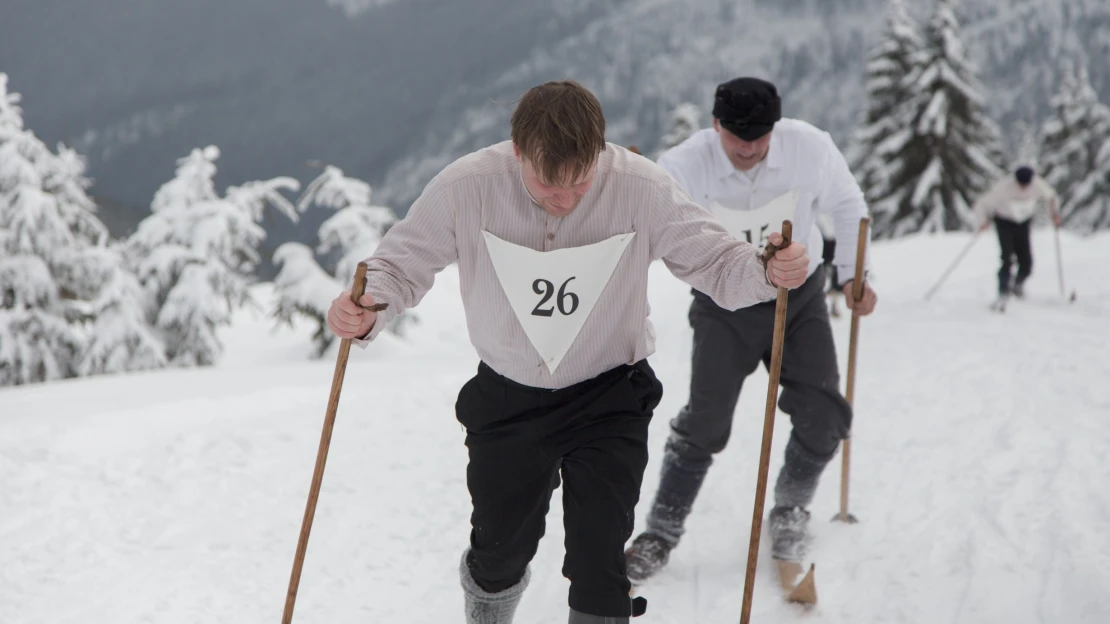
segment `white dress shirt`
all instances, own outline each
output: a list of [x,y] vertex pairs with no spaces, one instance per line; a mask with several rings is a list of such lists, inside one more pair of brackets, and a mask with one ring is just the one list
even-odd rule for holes
[[741,172],[734,167],[725,153],[716,130],[712,128],[703,129],[661,155],[657,161],[698,202],[715,214],[735,237],[757,243],[756,236],[761,233],[764,242],[768,233],[781,230],[781,220],[765,224],[767,228],[742,229],[743,212],[755,210],[792,191],[798,194],[792,217],[793,239],[805,243],[810,257],[809,275],[813,274],[822,263],[823,236],[817,226],[818,215],[830,216],[837,243],[834,262],[841,280],[846,281],[854,276],[856,252],[860,219],[868,215],[865,199],[843,156],[827,133],[803,121],[783,118],[774,125],[767,157],[751,172]]

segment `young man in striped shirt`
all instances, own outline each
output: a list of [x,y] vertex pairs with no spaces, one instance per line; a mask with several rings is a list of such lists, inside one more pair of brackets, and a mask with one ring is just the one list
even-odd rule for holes
[[633,515],[647,458],[648,423],[663,391],[646,359],[655,349],[646,293],[650,262],[660,258],[674,275],[705,292],[724,308],[735,309],[774,297],[777,286],[794,288],[804,283],[809,259],[801,242],[780,249],[764,263],[760,248],[733,238],[656,164],[604,140],[605,122],[598,100],[573,80],[536,86],[521,98],[511,120],[511,140],[481,149],[450,164],[427,185],[404,219],[390,230],[368,262],[367,287],[360,304],[389,303],[385,312],[373,313],[352,304],[347,290],[335,299],[328,314],[329,326],[339,337],[371,342],[395,315],[418,304],[442,268],[457,262],[470,338],[481,360],[476,376],[462,387],[455,407],[458,420],[466,427],[469,456],[467,480],[473,503],[471,538],[459,567],[468,624],[510,623],[529,578],[529,564],[543,534],[548,501],[561,473],[567,546],[562,573],[570,580],[569,601],[571,624],[615,624],[644,612],[644,598],[630,599],[623,548],[633,529]]

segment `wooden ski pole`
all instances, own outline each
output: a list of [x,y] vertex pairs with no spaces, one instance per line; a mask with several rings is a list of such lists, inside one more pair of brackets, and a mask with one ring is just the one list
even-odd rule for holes
[[[860,220],[852,295],[854,302],[858,302],[862,299],[864,290],[864,267],[866,256],[866,243],[868,239],[869,218],[865,217]],[[833,520],[855,524],[858,520],[848,512],[851,441],[850,436],[842,441],[842,470],[840,500],[840,512]],[[860,318],[858,312],[853,310],[851,318],[847,377],[845,398],[849,406],[854,407],[854,392],[859,325]]]
[[946,270],[938,281],[925,295],[925,300],[929,300],[970,250],[979,238],[981,231],[976,231],[972,238],[960,253],[954,261]]
[[[769,368],[769,377],[764,426],[749,546],[740,624],[749,624],[757,564],[763,513],[768,479],[770,457],[784,342],[788,293],[787,288],[779,287],[777,293],[771,357]],[[792,222],[787,220],[782,223],[783,248],[790,245],[792,233]]]
[[[299,536],[282,619],[282,624],[290,624],[291,622],[303,564],[320,489],[336,415],[351,344],[351,339],[343,339],[340,344],[331,387],[327,409],[308,498]],[[351,300],[357,304],[364,293],[367,267],[366,262],[359,262],[351,291]],[[368,310],[377,312],[385,309],[389,305],[384,303],[371,306]]]

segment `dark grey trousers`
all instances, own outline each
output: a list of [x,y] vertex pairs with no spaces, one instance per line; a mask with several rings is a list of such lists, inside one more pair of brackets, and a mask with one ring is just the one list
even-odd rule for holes
[[[672,431],[666,444],[660,484],[646,523],[649,531],[676,545],[683,532],[683,525],[715,454],[724,449],[730,436],[734,411],[745,378],[762,363],[769,366],[773,335],[775,301],[767,302],[732,312],[719,307],[709,297],[695,291],[688,318],[694,331],[691,383],[688,403],[671,422]],[[790,415],[793,427],[785,454],[785,462],[774,489],[775,506],[806,507],[811,501],[822,471],[850,430],[852,410],[840,392],[836,353],[825,298],[825,275],[822,267],[799,288],[789,293],[778,409]]]

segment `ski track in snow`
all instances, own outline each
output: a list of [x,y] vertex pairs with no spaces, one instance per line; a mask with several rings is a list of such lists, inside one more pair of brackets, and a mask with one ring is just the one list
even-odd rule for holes
[[[1013,301],[1004,316],[985,310],[993,290],[997,242],[981,240],[930,303],[921,297],[968,240],[964,234],[877,244],[872,252],[880,310],[862,322],[852,460],[851,511],[862,521],[855,526],[829,522],[839,505],[840,457],[826,471],[812,511],[819,605],[807,614],[779,599],[767,542],[762,540],[753,608],[753,622],[850,623],[986,622],[1095,624],[1110,621],[1110,463],[1110,289],[1103,277],[1110,255],[1110,237],[1064,238],[1068,286],[1079,293],[1073,305],[1059,301],[1050,232],[1034,236],[1035,270],[1028,301]],[[308,362],[308,329],[271,331],[270,323],[246,311],[227,337],[227,358],[215,369],[171,371],[0,390],[0,624],[274,622],[280,617],[324,415],[335,354]],[[466,450],[453,411],[455,395],[476,366],[457,299],[457,277],[448,269],[417,311],[423,318],[406,343],[388,335],[367,350],[353,349],[298,596],[295,622],[462,622],[457,560],[468,539],[470,505],[464,477]],[[760,370],[745,383],[729,447],[717,458],[670,564],[638,591],[649,600],[648,614],[635,622],[731,623],[739,619],[767,378]],[[651,361],[667,389],[651,427],[651,454],[636,518],[641,523],[655,490],[668,423],[685,400],[689,371],[688,289],[656,265],[651,294],[659,350]],[[516,621],[543,624],[565,623],[567,582],[560,573],[563,548],[560,488],[553,496],[547,526]],[[790,419],[778,414],[770,478],[777,476]],[[849,318],[833,320],[843,372],[847,356]]]

